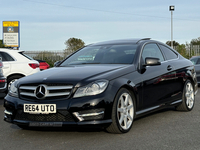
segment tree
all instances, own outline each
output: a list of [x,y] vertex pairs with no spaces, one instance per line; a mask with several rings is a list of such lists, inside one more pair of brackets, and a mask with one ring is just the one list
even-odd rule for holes
[[5,48],[5,45],[3,44],[3,40],[0,40],[0,48]]
[[186,49],[186,45],[182,44],[180,46],[179,44],[176,48],[177,51],[184,57],[188,59],[189,59],[190,56],[189,55]]
[[81,48],[85,46],[85,44],[83,40],[76,38],[69,38],[65,43],[66,47],[65,51],[64,49],[65,53],[67,53],[69,55],[70,54]]
[[[174,41],[173,42],[173,46],[179,46],[180,44],[178,42]],[[166,44],[169,46],[171,46],[171,41],[167,41]]]
[[190,43],[192,45],[200,45],[200,37],[196,38],[198,39],[192,39]]

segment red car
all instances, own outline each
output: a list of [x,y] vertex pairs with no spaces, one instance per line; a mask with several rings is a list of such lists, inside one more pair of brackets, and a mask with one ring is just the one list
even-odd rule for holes
[[39,63],[39,67],[41,71],[49,68],[50,67],[48,63],[42,60],[37,60]]

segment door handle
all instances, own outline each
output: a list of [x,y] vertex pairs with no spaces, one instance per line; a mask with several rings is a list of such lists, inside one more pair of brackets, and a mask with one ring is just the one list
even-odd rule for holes
[[169,71],[173,69],[171,65],[170,64],[167,68],[168,72]]

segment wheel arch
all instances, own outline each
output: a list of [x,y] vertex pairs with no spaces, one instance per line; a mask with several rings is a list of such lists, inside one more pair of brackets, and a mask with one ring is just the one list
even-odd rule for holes
[[195,87],[195,83],[192,77],[189,77],[185,80],[184,85],[186,81],[189,80],[190,80],[191,84],[192,83],[194,89]]
[[[120,89],[125,88],[130,92],[131,92],[135,99],[136,110],[139,103],[139,97],[138,90],[135,84],[131,81],[125,78],[121,78],[123,79],[120,79],[116,81],[113,83],[112,82],[112,86],[118,87],[117,88],[117,89],[116,93],[114,97],[114,99],[116,98],[117,94],[118,93]],[[114,100],[113,101],[114,103]]]
[[122,86],[121,87],[119,90],[122,88],[126,88],[131,94],[132,92],[133,97],[134,95],[136,107],[137,109],[138,100],[137,93],[136,95],[137,91],[134,90],[134,87],[132,87],[129,85],[126,84]]
[[[183,85],[185,85],[186,81],[189,80],[190,80],[190,81],[192,84],[195,92],[196,90],[197,92],[198,87],[197,78],[196,79],[196,74],[194,66],[190,66],[192,67],[189,67],[185,70],[187,70],[186,75],[183,79],[184,79],[183,82],[184,80]],[[184,89],[183,87],[182,91]]]
[[9,74],[11,75],[7,76],[7,79],[13,76],[19,76],[24,77],[26,75],[19,73],[15,73],[13,74]]

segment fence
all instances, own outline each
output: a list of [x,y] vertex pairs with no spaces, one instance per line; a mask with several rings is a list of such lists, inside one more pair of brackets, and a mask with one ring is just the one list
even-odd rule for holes
[[67,57],[70,53],[71,52],[66,52],[62,50],[63,51],[59,50],[57,51],[25,51],[25,55],[26,54],[34,59],[39,60],[43,60],[45,61],[52,67],[56,61],[62,60]]
[[[188,53],[189,58],[193,56],[197,56],[200,55],[200,45],[191,45],[187,44],[185,48],[187,55]],[[180,46],[174,46],[174,49],[177,50],[178,50],[178,47]]]
[[26,54],[31,57],[35,59],[44,60],[44,59],[48,59],[56,61],[64,59],[66,56],[65,52],[63,51],[25,51],[25,55]]
[[188,49],[189,56],[196,56],[200,55],[200,45],[191,45]]

